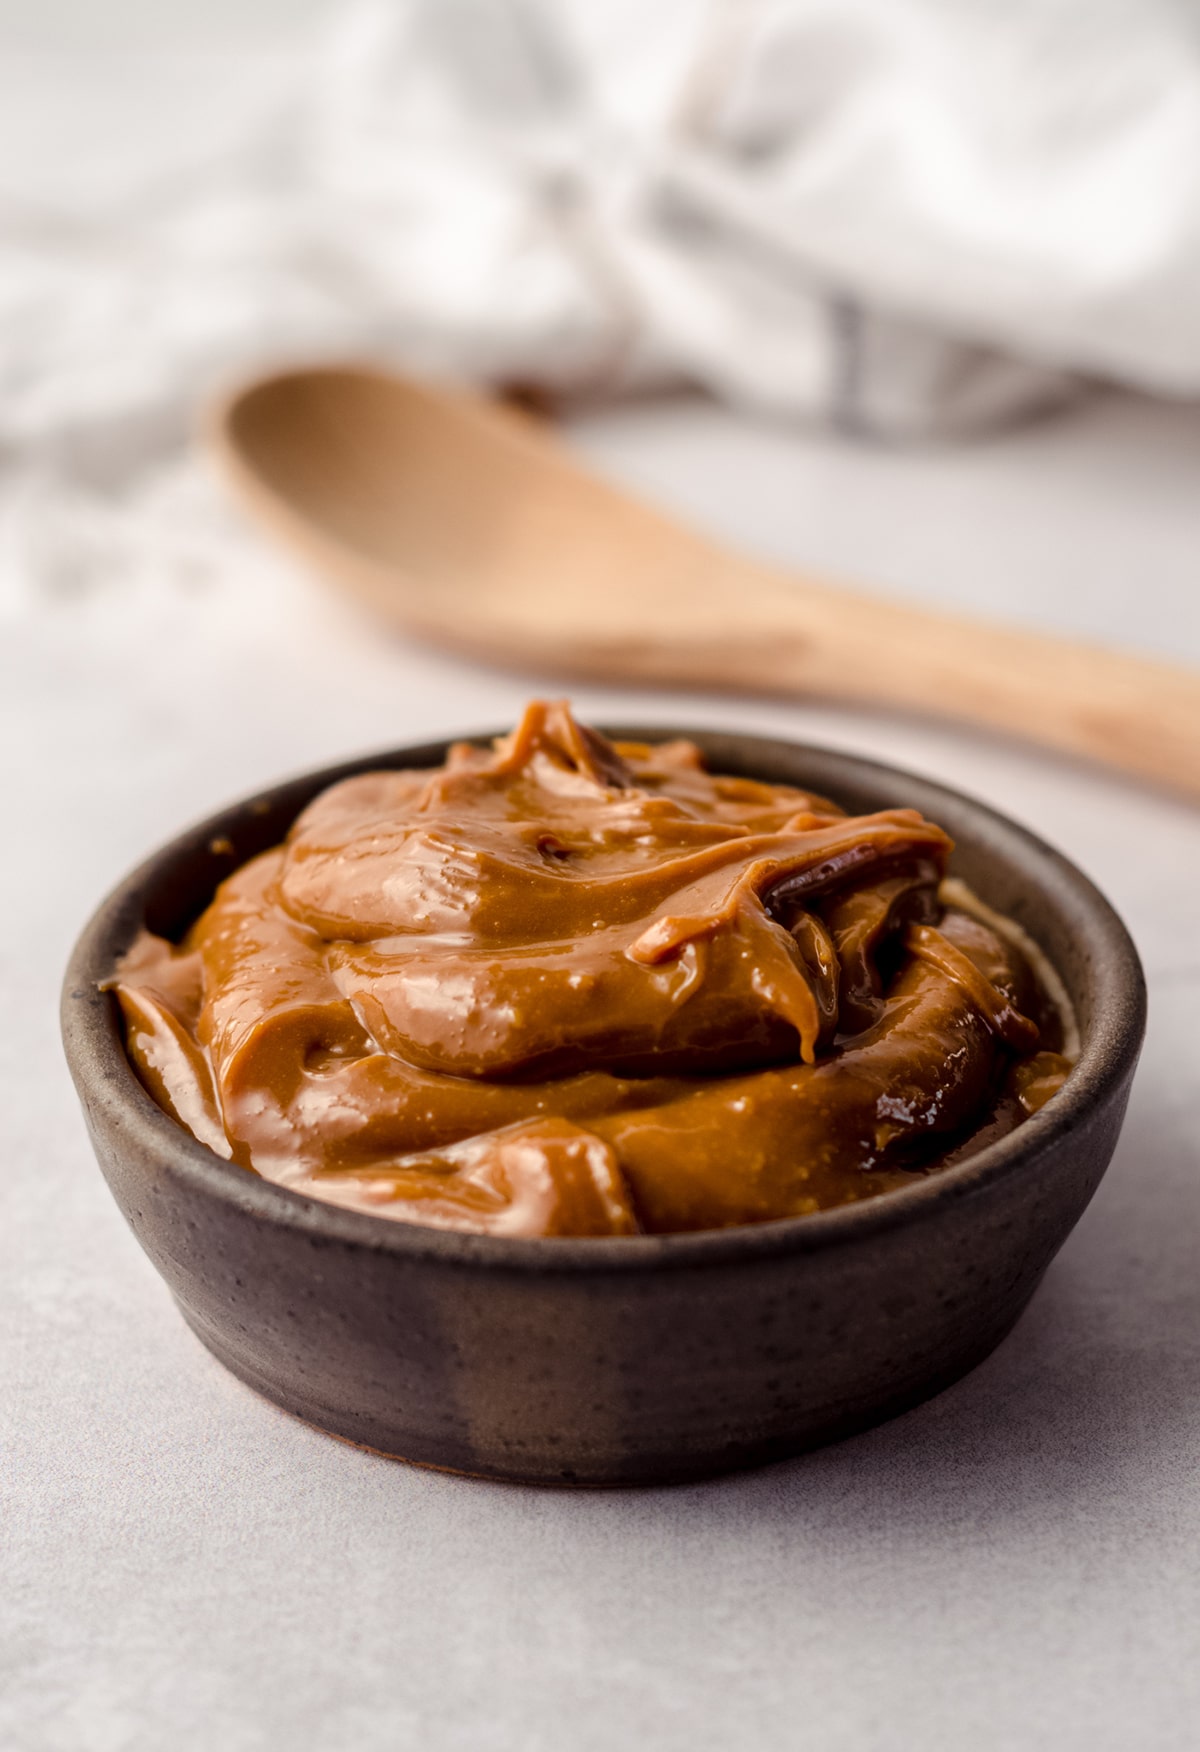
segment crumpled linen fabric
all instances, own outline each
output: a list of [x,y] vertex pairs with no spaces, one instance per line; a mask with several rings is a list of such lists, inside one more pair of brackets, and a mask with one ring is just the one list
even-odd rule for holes
[[684,381],[742,406],[886,438],[955,436],[1017,419],[1059,402],[1097,375],[1179,396],[1200,391],[1200,14],[1169,0],[664,0],[365,0],[273,45],[177,54],[10,58],[0,81],[51,147],[0,164],[0,435],[7,531],[44,527],[48,500],[89,551],[144,518],[138,492],[182,451],[202,403],[236,375],[284,362],[355,354],[485,382],[516,380],[569,396]]

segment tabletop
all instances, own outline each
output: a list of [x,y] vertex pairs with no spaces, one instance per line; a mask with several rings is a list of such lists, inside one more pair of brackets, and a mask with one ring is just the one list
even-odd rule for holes
[[[530,691],[562,688],[554,676],[516,677],[408,645],[258,543],[195,460],[160,482],[174,545],[144,553],[127,531],[40,519],[0,551],[0,743],[4,766],[0,1284],[0,1744],[17,1752],[106,1752],[421,1747],[424,1752],[725,1752],[732,1747],[1092,1752],[1194,1748],[1200,1728],[1200,1144],[1197,1133],[1200,817],[1194,808],[1092,769],[980,733],[824,705],[576,688],[584,715],[735,725],[873,753],[972,791],[1046,835],[1083,866],[1124,914],[1144,956],[1151,992],[1151,1031],[1113,1169],[1016,1330],[980,1369],[923,1407],[856,1439],[747,1475],[689,1487],[590,1493],[549,1492],[445,1477],[356,1451],[296,1422],[227,1375],[196,1343],[121,1221],[95,1166],[57,1042],[56,989],[73,936],[102,893],[137,858],[190,819],[290,771],[410,739],[505,725]],[[599,467],[760,554],[897,594],[1200,660],[1200,411],[1098,394],[1056,421],[960,449],[891,451],[751,423],[686,398],[590,415],[569,435]]]

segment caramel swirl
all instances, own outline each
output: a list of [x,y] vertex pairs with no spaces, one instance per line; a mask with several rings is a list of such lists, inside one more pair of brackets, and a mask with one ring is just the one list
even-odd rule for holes
[[204,1143],[248,1169],[311,1195],[400,1220],[506,1235],[614,1235],[723,1227],[822,1210],[909,1183],[978,1138],[998,1136],[1052,1096],[1068,1071],[1058,1016],[1025,956],[992,925],[938,896],[952,844],[942,830],[908,808],[849,818],[831,802],[790,787],[708,772],[692,743],[616,744],[576,722],[565,704],[532,703],[513,732],[490,749],[458,743],[439,770],[368,773],[329,788],[300,815],[285,843],[235,870],[178,947],[143,932],[114,975],[132,1059],[153,1098]]

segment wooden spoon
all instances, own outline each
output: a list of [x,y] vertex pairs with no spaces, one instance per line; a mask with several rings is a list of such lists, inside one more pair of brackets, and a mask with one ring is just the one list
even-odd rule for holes
[[937,714],[997,728],[1200,796],[1200,675],[1168,664],[1028,632],[883,601],[787,574],[722,547],[584,472],[539,424],[509,406],[367,370],[307,369],[252,383],[219,408],[212,428],[218,449],[248,508],[320,571],[419,636],[499,662],[584,677],[804,694]]

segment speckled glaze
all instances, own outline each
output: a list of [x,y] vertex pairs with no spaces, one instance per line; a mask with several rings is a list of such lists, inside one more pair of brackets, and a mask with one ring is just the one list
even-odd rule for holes
[[440,764],[447,743],[398,749],[304,776],[227,809],[166,845],[115,889],[82,932],[67,973],[63,1001],[64,1044],[98,1159],[119,1206],[198,1337],[231,1371],[272,1400],[331,1433],[413,1461],[513,1481],[599,1485],[681,1480],[768,1461],[872,1425],[938,1392],[983,1359],[1010,1329],[1099,1183],[1117,1140],[1145,1026],[1145,988],[1136,952],[1122,923],[1088,879],[1044,842],[964,795],[881,764],[789,742],[668,727],[614,727],[608,733],[628,740],[693,737],[716,769],[812,788],[855,812],[912,804],[948,830],[958,843],[951,870],[1032,933],[1059,968],[1079,1013],[1084,1052],[1064,1092],[1016,1132],[958,1167],[862,1205],[754,1227],[685,1236],[517,1241],[423,1229],[305,1199],[222,1161],[168,1118],[141,1087],[125,1056],[116,1002],[97,988],[141,926],[176,937],[235,865],[279,841],[300,810],[325,786],[363,770]]

